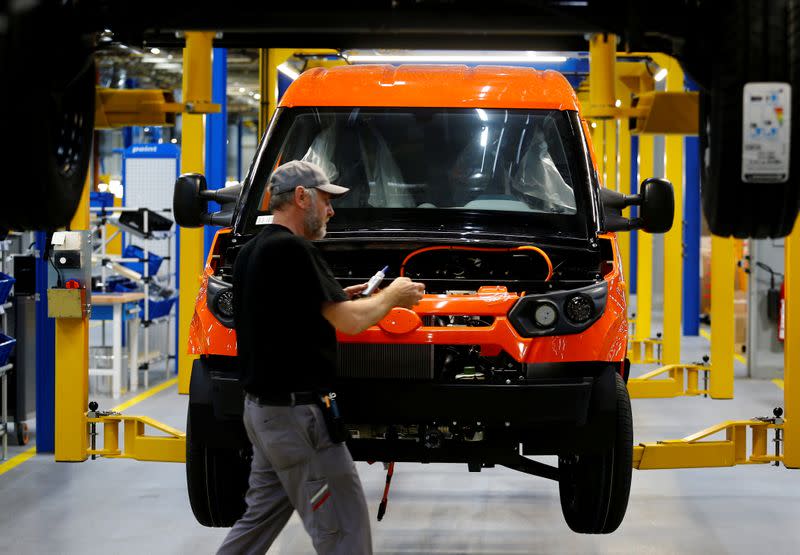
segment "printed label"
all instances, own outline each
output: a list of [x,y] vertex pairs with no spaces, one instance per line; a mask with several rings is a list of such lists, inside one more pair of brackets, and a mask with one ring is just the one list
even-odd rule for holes
[[256,225],[264,225],[271,224],[273,221],[274,216],[272,215],[262,215],[257,217],[256,221]]
[[749,83],[744,86],[743,99],[742,181],[753,183],[785,183],[789,177],[791,110],[791,86],[787,83],[773,82],[775,83]]

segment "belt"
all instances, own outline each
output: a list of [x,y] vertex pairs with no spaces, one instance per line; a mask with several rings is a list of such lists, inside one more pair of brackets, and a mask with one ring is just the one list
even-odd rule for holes
[[291,406],[309,404],[314,404],[318,402],[318,396],[314,392],[304,391],[303,392],[275,393],[261,396],[250,393],[246,394],[247,399],[259,405],[276,406]]

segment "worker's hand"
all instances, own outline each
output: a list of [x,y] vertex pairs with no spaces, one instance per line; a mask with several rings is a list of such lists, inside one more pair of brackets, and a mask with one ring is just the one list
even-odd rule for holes
[[344,292],[347,294],[349,299],[352,299],[364,291],[367,287],[367,283],[360,284],[351,286],[344,288]]
[[424,284],[413,281],[406,277],[397,277],[382,293],[388,295],[393,305],[405,308],[410,308],[419,303],[423,296],[425,288]]

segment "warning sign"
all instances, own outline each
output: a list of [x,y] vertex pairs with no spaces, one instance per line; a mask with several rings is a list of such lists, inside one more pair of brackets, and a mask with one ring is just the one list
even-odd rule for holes
[[749,83],[744,86],[743,97],[743,135],[742,158],[742,181],[757,183],[785,183],[789,176],[791,110],[791,86],[787,83],[773,82],[775,83]]

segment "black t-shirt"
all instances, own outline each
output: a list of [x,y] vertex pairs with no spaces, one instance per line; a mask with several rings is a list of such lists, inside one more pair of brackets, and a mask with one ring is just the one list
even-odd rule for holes
[[348,298],[316,247],[304,238],[295,235],[286,227],[270,223],[242,248],[235,261],[233,279],[235,327],[237,334],[239,367],[245,392],[263,396],[300,391],[319,391],[330,387],[335,374],[337,341],[334,328],[321,314],[322,303],[328,301],[341,302]]

